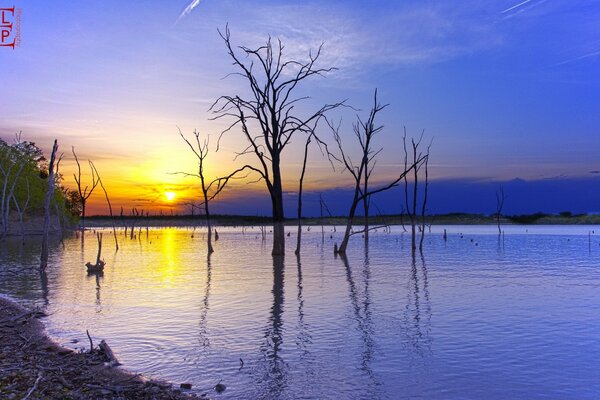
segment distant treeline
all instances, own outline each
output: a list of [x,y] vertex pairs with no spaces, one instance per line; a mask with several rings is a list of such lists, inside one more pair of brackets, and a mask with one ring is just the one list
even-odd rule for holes
[[[558,215],[554,215],[538,212],[533,214],[505,216],[501,218],[502,224],[600,224],[600,215],[574,214],[567,212],[562,212]],[[126,216],[115,218],[115,223],[120,226],[129,225],[132,220],[137,220],[136,226],[202,226],[205,222],[202,215],[191,215],[152,215],[136,217]],[[496,215],[462,213],[448,213],[426,216],[427,224],[431,225],[458,224],[472,225],[479,224],[496,224]],[[227,215],[214,215],[213,218],[217,225],[226,226],[256,226],[272,224],[272,217],[262,216]],[[347,217],[343,216],[333,216],[331,217],[310,217],[302,218],[304,225],[344,225]],[[396,214],[370,217],[372,223],[386,225],[399,225],[406,224],[407,220],[406,215]],[[110,226],[111,221],[109,216],[92,216],[88,218],[90,226]],[[290,225],[295,225],[297,219],[289,218],[284,221]],[[364,221],[360,216],[355,219],[356,225],[361,225]]]

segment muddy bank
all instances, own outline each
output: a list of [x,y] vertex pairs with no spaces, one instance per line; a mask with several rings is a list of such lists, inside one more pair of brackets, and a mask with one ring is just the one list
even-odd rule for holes
[[148,380],[120,369],[108,366],[106,355],[99,351],[80,353],[58,346],[45,335],[43,323],[38,319],[44,315],[34,310],[28,310],[0,296],[0,398],[5,399],[168,399],[178,400],[201,399],[207,398],[183,392],[164,382]]

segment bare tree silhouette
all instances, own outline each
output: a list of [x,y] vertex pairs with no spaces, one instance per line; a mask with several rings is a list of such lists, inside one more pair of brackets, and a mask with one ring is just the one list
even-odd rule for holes
[[81,205],[82,214],[81,219],[82,223],[81,226],[82,230],[85,230],[85,226],[86,206],[87,201],[92,194],[94,190],[99,183],[99,180],[96,174],[96,171],[91,162],[88,160],[92,174],[92,182],[90,188],[88,184],[82,189],[81,171],[81,167],[73,146],[72,147],[72,152],[74,156],[77,166],[77,174],[73,174],[77,187],[77,191]]
[[[412,193],[409,187],[408,175],[403,176],[404,184],[404,191],[407,210],[411,226],[411,251],[416,251],[417,246],[416,241],[417,227],[418,225],[421,235],[418,248],[422,251],[425,229],[425,215],[428,196],[429,182],[428,169],[428,165],[431,143],[427,147],[425,153],[420,150],[424,133],[423,131],[418,139],[410,138],[411,150],[410,157],[412,157],[413,168]],[[418,213],[419,173],[422,166],[425,166],[425,179],[421,207],[421,222],[418,221]],[[404,158],[404,163],[405,169],[409,164],[409,154],[407,148],[407,141],[406,128],[404,128],[403,142]]]
[[226,176],[216,178],[209,182],[207,181],[204,170],[205,166],[205,161],[209,153],[209,137],[206,137],[201,143],[200,134],[196,129],[194,132],[195,143],[190,142],[179,129],[179,134],[197,158],[198,166],[198,170],[197,174],[191,174],[184,172],[176,172],[176,174],[180,174],[188,176],[198,177],[201,183],[202,199],[201,207],[203,205],[206,223],[208,231],[207,234],[207,250],[209,254],[215,252],[212,243],[212,229],[210,215],[209,204],[226,186],[230,179],[237,179],[236,175],[247,169],[261,173],[261,171],[249,165],[244,165]]
[[357,122],[353,124],[353,130],[361,148],[361,160],[359,164],[355,165],[345,151],[342,144],[342,140],[339,132],[340,126],[334,126],[331,122],[327,121],[334,135],[334,139],[337,144],[340,156],[336,158],[351,175],[354,180],[354,194],[348,215],[346,227],[343,239],[340,246],[336,251],[341,254],[345,254],[350,236],[359,233],[366,233],[367,231],[376,227],[370,228],[367,226],[362,230],[352,232],[352,228],[353,222],[358,205],[373,195],[390,189],[398,185],[410,171],[416,168],[425,159],[422,157],[416,159],[409,167],[405,162],[404,169],[397,178],[385,185],[370,190],[368,186],[368,181],[376,162],[376,158],[380,153],[382,149],[374,150],[372,146],[372,141],[375,135],[383,129],[383,126],[377,126],[375,122],[378,113],[384,109],[387,105],[381,105],[377,98],[377,90],[375,90],[374,99],[374,104],[366,121],[364,121],[357,115]]
[[297,133],[309,134],[314,132],[319,120],[329,111],[344,103],[327,104],[310,114],[302,116],[297,112],[296,105],[308,97],[296,97],[295,94],[302,83],[309,78],[323,75],[335,68],[318,68],[316,64],[321,52],[322,44],[315,54],[309,52],[308,61],[303,61],[284,59],[284,47],[280,39],[274,44],[270,36],[265,45],[253,49],[242,46],[234,48],[231,42],[229,27],[224,32],[218,31],[226,45],[229,55],[238,71],[230,75],[243,77],[250,88],[252,95],[244,99],[239,95],[225,95],[216,100],[210,109],[218,115],[213,119],[228,118],[234,120],[221,134],[220,139],[223,134],[239,126],[249,145],[235,157],[254,153],[259,166],[257,169],[264,180],[271,198],[274,227],[273,255],[283,255],[285,250],[284,232],[283,227],[284,215],[281,164],[284,150]]
[[50,205],[56,184],[56,177],[58,174],[58,169],[62,156],[62,155],[57,158],[58,144],[55,138],[53,145],[50,161],[48,167],[48,185],[44,201],[44,219],[40,265],[40,270],[44,271],[47,267],[48,257],[48,238],[50,227]]
[[501,217],[505,199],[503,187],[501,185],[500,187],[496,192],[496,211],[495,215],[496,217],[498,230],[500,236],[502,233],[500,223],[500,219]]

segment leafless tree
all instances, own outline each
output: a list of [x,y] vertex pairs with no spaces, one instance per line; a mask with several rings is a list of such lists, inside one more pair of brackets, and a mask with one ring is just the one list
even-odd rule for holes
[[242,76],[251,89],[251,95],[245,98],[238,95],[222,95],[210,108],[217,114],[215,118],[230,118],[233,122],[222,132],[221,136],[235,127],[240,128],[249,145],[237,155],[254,154],[258,163],[257,170],[264,180],[271,198],[274,227],[272,255],[283,255],[285,251],[284,232],[283,228],[284,214],[281,164],[284,150],[297,133],[309,134],[315,131],[316,123],[329,111],[344,103],[328,104],[305,116],[299,116],[295,105],[308,97],[296,97],[297,90],[304,81],[312,77],[321,76],[335,68],[320,68],[315,65],[321,53],[321,45],[316,54],[310,53],[307,61],[290,60],[284,58],[284,47],[279,39],[275,43],[269,38],[265,45],[253,49],[242,46],[235,48],[231,43],[229,30],[227,26],[224,33],[219,31],[237,72],[230,75]]
[[502,234],[500,222],[501,217],[505,199],[503,187],[501,185],[500,187],[496,192],[496,213],[495,213],[499,235]]
[[198,170],[197,174],[191,174],[183,172],[175,172],[182,175],[198,177],[201,183],[202,199],[201,205],[204,209],[204,215],[207,227],[207,250],[209,254],[215,251],[212,245],[212,229],[210,215],[209,204],[226,186],[229,180],[239,178],[238,174],[246,170],[252,170],[260,173],[261,171],[251,166],[247,165],[237,169],[228,175],[223,177],[219,177],[208,182],[204,171],[205,161],[209,153],[209,137],[206,137],[201,143],[199,131],[194,130],[195,143],[190,142],[179,129],[180,135],[197,158],[198,166]]
[[92,174],[92,182],[90,188],[88,184],[82,189],[81,171],[81,167],[73,146],[72,147],[72,152],[74,156],[77,166],[77,174],[73,174],[77,186],[77,190],[81,204],[82,215],[81,218],[81,229],[85,231],[85,227],[86,205],[87,201],[92,194],[94,190],[99,183],[99,180],[96,174],[96,170],[92,165],[91,161],[88,160]]
[[29,204],[31,197],[29,178],[26,176],[25,178],[26,196],[23,202],[20,205],[17,196],[12,192],[12,199],[16,209],[19,219],[20,228],[21,232],[21,239],[23,244],[24,242],[25,231],[23,217],[26,210]]
[[40,268],[43,272],[46,269],[48,260],[48,238],[50,227],[50,205],[56,184],[56,179],[58,168],[62,155],[57,158],[58,144],[55,138],[48,167],[48,185],[44,202],[44,212],[45,210],[44,219],[42,245],[40,263]]
[[111,222],[113,230],[113,234],[115,242],[116,250],[117,252],[119,249],[119,247],[116,233],[116,229],[112,207],[107,191],[104,185],[103,184],[99,173],[93,162],[90,161],[89,163],[97,178],[98,183],[101,187],[105,195],[105,198],[107,202],[111,219]]
[[[5,142],[0,139],[0,183],[1,187],[0,198],[0,225],[3,229],[0,233],[0,237],[4,236],[8,230],[10,207],[11,200],[15,198],[14,193],[21,175],[27,163],[27,159],[19,156],[18,151],[12,146],[8,146]],[[19,132],[16,136],[16,144],[18,145],[21,141],[21,135]]]
[[354,194],[348,215],[346,227],[344,236],[340,246],[337,250],[338,253],[345,254],[350,236],[356,234],[365,232],[376,227],[371,228],[367,227],[362,230],[351,232],[354,218],[358,205],[366,199],[373,195],[390,189],[399,185],[399,184],[410,171],[416,168],[423,161],[422,157],[417,159],[409,166],[405,164],[404,169],[396,178],[387,184],[374,189],[370,189],[365,184],[368,180],[368,176],[365,181],[365,175],[370,175],[375,164],[375,157],[380,154],[381,150],[373,150],[372,143],[374,136],[382,130],[384,126],[376,125],[375,121],[378,113],[384,109],[387,105],[381,105],[377,99],[377,91],[375,91],[374,100],[374,104],[366,121],[357,116],[357,121],[353,126],[354,133],[357,138],[361,148],[361,160],[359,164],[355,165],[345,151],[343,147],[341,137],[339,131],[340,127],[332,125],[328,120],[328,123],[333,132],[334,138],[341,156],[335,158],[342,164],[346,171],[350,173],[354,180]]
[[[428,146],[425,153],[420,150],[424,133],[423,131],[417,140],[410,138],[411,149],[410,157],[407,149],[407,143],[406,128],[404,128],[403,142],[404,158],[404,163],[405,167],[412,162],[415,167],[412,171],[412,194],[409,186],[408,175],[404,175],[404,187],[405,201],[411,226],[411,251],[416,251],[417,246],[416,242],[417,226],[421,232],[419,247],[422,251],[422,246],[424,238],[425,215],[428,193],[428,165],[431,142]],[[421,222],[418,221],[418,213],[419,173],[423,165],[425,168],[425,187],[424,185],[421,207]],[[408,161],[411,156],[412,161]]]
[[[431,144],[430,142],[426,150],[424,161],[422,164],[424,169],[424,179],[423,197],[421,211],[421,235],[419,243],[419,249],[421,253],[423,249],[423,244],[425,235],[426,215],[429,187],[429,176],[428,169],[430,153]],[[419,170],[419,168],[415,168],[415,172]]]

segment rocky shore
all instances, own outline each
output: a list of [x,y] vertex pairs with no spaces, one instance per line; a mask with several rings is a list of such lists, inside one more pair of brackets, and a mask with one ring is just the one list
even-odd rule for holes
[[177,400],[202,399],[206,397],[183,392],[167,383],[146,379],[111,366],[104,351],[95,348],[92,352],[79,353],[59,346],[45,335],[43,323],[38,319],[44,315],[38,311],[26,309],[15,303],[0,296],[0,398],[5,399],[154,399],[170,399]]

